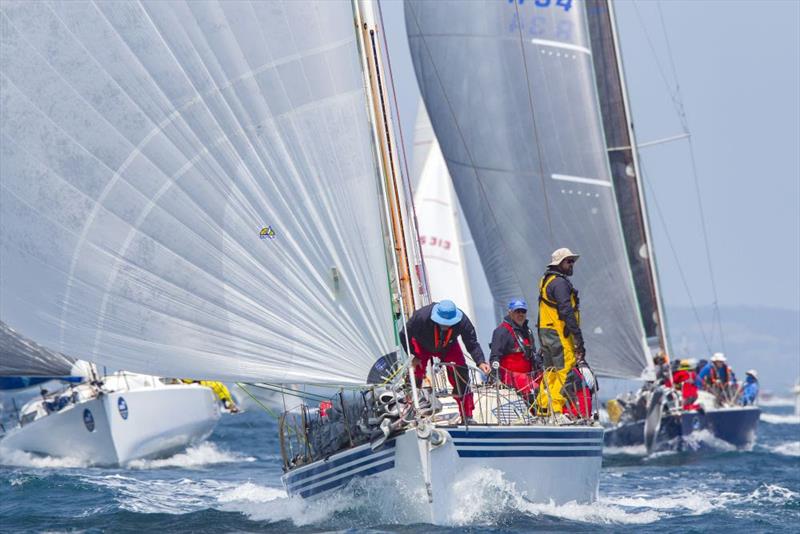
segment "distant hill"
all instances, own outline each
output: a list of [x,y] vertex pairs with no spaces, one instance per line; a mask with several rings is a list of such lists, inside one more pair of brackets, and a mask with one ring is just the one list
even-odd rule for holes
[[[720,309],[727,357],[738,377],[743,377],[747,369],[754,368],[758,370],[762,387],[778,395],[785,395],[800,377],[800,311],[771,308],[743,307],[724,307]],[[700,327],[691,308],[667,308],[668,327],[674,357],[709,357],[702,335]],[[698,309],[706,335],[710,336],[711,328],[712,308],[707,306]],[[723,350],[717,333],[711,351]]]

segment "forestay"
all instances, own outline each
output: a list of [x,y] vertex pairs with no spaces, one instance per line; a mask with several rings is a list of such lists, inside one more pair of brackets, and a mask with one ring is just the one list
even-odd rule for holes
[[382,214],[383,206],[350,1],[292,1],[280,2],[4,2],[0,7],[2,120],[0,262],[1,320],[39,343],[104,365],[161,375],[278,382],[363,383],[373,360],[395,348]]
[[566,246],[581,253],[574,280],[581,293],[582,322],[589,360],[598,372],[610,376],[637,378],[646,366],[646,344],[624,246],[598,106],[583,3],[563,0],[548,2],[410,2],[406,4],[406,26],[419,85],[498,307],[519,294],[536,303],[538,281],[554,249]]

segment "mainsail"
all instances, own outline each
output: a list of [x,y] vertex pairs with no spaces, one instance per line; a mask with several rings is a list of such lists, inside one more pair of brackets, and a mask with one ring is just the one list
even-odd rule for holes
[[582,254],[574,279],[581,292],[582,321],[589,360],[602,375],[637,378],[647,366],[647,348],[621,229],[614,189],[608,165],[583,4],[576,2],[497,2],[411,1],[406,4],[406,25],[418,82],[498,308],[508,299],[521,294],[536,302],[538,281],[553,249],[566,245]]
[[652,350],[659,349],[667,351],[667,340],[664,314],[658,284],[656,267],[646,210],[633,128],[629,115],[629,111],[612,6],[608,0],[593,0],[587,4],[587,17],[597,86],[606,142],[608,146],[610,165],[628,255],[644,330]]
[[351,2],[347,1],[291,1],[279,2],[3,2],[0,6],[0,136],[0,319],[40,344],[112,367],[170,376],[193,376],[286,383],[363,383],[374,360],[396,348],[390,270],[387,259],[385,209]]

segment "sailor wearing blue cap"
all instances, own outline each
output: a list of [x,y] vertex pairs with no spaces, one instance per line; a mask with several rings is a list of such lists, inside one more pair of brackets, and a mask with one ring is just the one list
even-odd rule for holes
[[410,351],[415,360],[415,376],[420,385],[429,361],[433,356],[439,357],[442,362],[453,363],[456,367],[447,367],[448,380],[454,389],[453,395],[458,405],[462,420],[467,421],[471,420],[474,407],[473,395],[469,390],[469,375],[464,355],[458,342],[459,336],[475,362],[486,374],[490,371],[477,338],[475,329],[469,318],[450,299],[425,306],[415,311],[399,334],[403,350]]
[[526,301],[520,297],[512,300],[508,303],[508,313],[498,327],[494,330],[490,347],[490,363],[499,362],[499,377],[502,382],[514,388],[523,396],[531,400],[536,383],[534,379],[536,368],[534,359],[535,349],[534,338],[528,323],[527,315],[528,307]]

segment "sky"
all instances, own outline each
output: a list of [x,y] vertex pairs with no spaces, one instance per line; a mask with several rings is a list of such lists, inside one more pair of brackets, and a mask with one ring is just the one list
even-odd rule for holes
[[[705,247],[697,191],[699,187],[718,302],[721,307],[749,306],[800,310],[800,1],[699,0],[621,1],[615,3],[625,74],[637,140],[641,144],[682,134],[684,130],[673,101],[677,79],[696,163],[697,184],[693,176],[690,143],[685,139],[640,149],[649,213],[663,297],[667,307],[705,306],[715,302]],[[405,144],[410,159],[419,93],[405,35],[402,1],[380,0]]]

